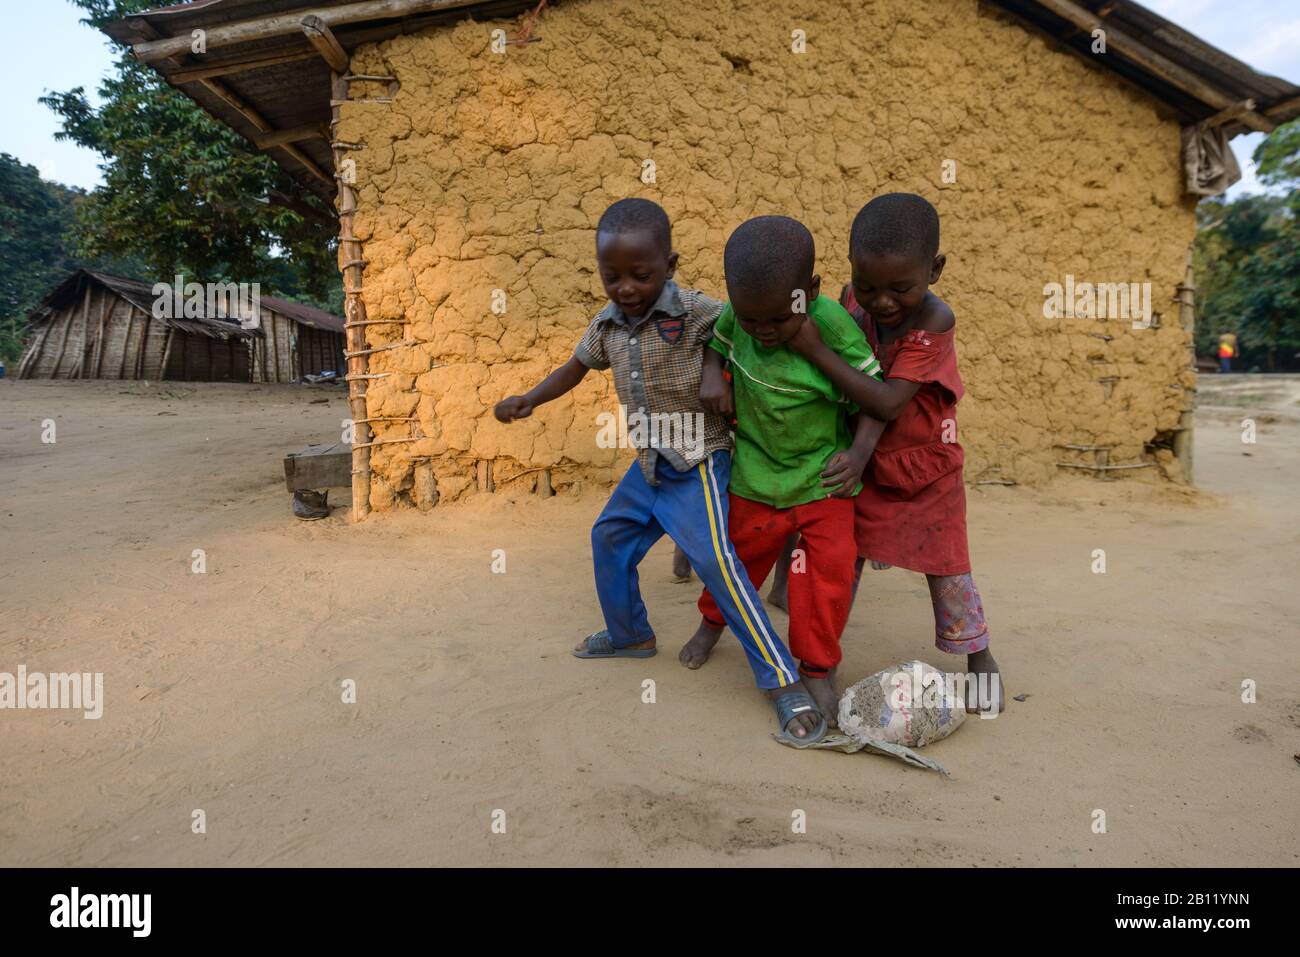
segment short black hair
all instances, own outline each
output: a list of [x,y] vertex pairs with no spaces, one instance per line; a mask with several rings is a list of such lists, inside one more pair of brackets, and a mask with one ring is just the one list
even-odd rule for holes
[[639,198],[629,198],[617,201],[608,207],[602,215],[597,226],[597,238],[602,234],[623,234],[635,232],[650,232],[666,254],[671,253],[672,245],[670,220],[663,208],[651,200]]
[[850,257],[865,253],[878,255],[921,256],[931,259],[937,254],[940,240],[940,223],[937,211],[932,204],[922,197],[911,193],[891,193],[874,198],[859,211],[853,222],[850,237]]
[[815,243],[811,232],[801,223],[791,217],[771,215],[753,218],[741,224],[729,237],[724,252],[724,270],[727,287],[758,295],[780,292],[785,293],[800,287],[812,276],[815,265]]

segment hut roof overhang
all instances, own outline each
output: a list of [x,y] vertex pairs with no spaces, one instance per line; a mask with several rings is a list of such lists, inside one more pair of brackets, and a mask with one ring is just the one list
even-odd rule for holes
[[[88,284],[98,285],[106,288],[166,325],[191,333],[217,339],[250,338],[263,335],[261,328],[246,328],[240,325],[238,318],[226,315],[222,309],[199,316],[185,316],[183,306],[173,305],[171,316],[155,314],[154,306],[158,299],[155,284],[83,269],[78,269],[57,286],[30,314],[29,321],[34,326],[48,319],[69,305],[80,301]],[[345,328],[343,318],[318,308],[274,297],[258,295],[258,302],[261,308],[280,314],[296,322],[327,331],[342,334]],[[169,292],[174,288],[168,283]]]
[[191,334],[222,340],[252,338],[261,334],[260,330],[242,328],[237,319],[220,314],[193,317],[154,315],[154,304],[157,299],[153,284],[82,269],[78,269],[54,289],[30,314],[29,321],[33,327],[49,319],[71,304],[80,301],[89,284],[105,287],[163,324]]
[[[330,49],[344,53],[362,44],[469,18],[484,20],[515,16],[537,6],[536,0],[196,0],[146,11],[109,23],[104,30],[219,120],[239,132],[311,192],[332,203],[335,193],[333,158],[328,138],[331,115]],[[1300,115],[1300,86],[1261,73],[1131,0],[982,0],[1058,44],[1085,57],[1094,67],[1112,70],[1168,106],[1184,124],[1209,121],[1231,135],[1254,130],[1267,131]],[[1107,54],[1092,55],[1093,29],[1106,30]],[[207,52],[197,56],[190,51],[196,29],[204,31]],[[317,30],[304,29],[303,20],[317,17]]]

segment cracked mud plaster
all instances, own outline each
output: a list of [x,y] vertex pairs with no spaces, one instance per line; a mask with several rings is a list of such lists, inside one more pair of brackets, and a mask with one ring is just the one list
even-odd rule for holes
[[[491,417],[494,402],[531,386],[566,359],[604,299],[594,263],[594,225],[609,202],[628,196],[652,197],[669,211],[681,260],[678,280],[723,298],[722,249],[729,231],[749,216],[780,212],[798,217],[815,233],[824,288],[833,295],[848,278],[847,237],[853,215],[872,195],[901,189],[926,195],[940,210],[948,266],[937,290],[956,310],[961,369],[969,392],[959,413],[968,482],[988,475],[1032,485],[1052,479],[1065,444],[1113,446],[1110,463],[1139,461],[1154,435],[1176,429],[1195,382],[1174,298],[1194,230],[1193,204],[1181,196],[1179,124],[1155,101],[1109,72],[1059,50],[999,12],[974,0],[787,3],[778,16],[766,0],[564,0],[541,19],[542,42],[491,53],[491,30],[515,31],[515,21],[466,22],[360,47],[353,72],[396,76],[402,84],[394,102],[345,104],[338,137],[357,144],[358,236],[368,261],[363,292],[370,319],[404,318],[408,324],[368,326],[369,346],[407,339],[411,346],[370,356],[370,371],[394,374],[368,382],[370,416],[417,416],[424,440],[374,448],[371,506],[379,510],[416,500],[418,462],[430,462],[440,500],[452,501],[474,487],[476,462],[493,459],[497,487],[527,469],[550,468],[556,489],[615,480],[631,457],[596,445],[596,415],[616,404],[608,373],[591,373],[574,393],[507,427]],[[1133,330],[1129,322],[1043,318],[1044,286],[1069,274],[1080,282],[1150,282],[1159,329]],[[1163,451],[1161,467],[1123,473],[1131,481],[1179,480],[1179,464]],[[406,435],[406,423],[377,423],[377,439]],[[794,29],[806,31],[807,53],[791,52]],[[646,158],[655,162],[656,183],[639,179]],[[507,295],[505,315],[490,308],[497,288]],[[956,183],[943,182],[943,160],[956,162]],[[535,471],[509,487],[531,488]]]

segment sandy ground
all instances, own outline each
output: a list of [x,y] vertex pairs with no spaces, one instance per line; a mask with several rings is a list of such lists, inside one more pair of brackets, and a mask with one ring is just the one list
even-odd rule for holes
[[[284,452],[335,436],[345,407],[337,392],[289,387],[0,381],[1,670],[104,672],[106,705],[98,722],[67,711],[0,711],[0,865],[832,864],[1295,865],[1300,862],[1300,690],[1297,471],[1300,467],[1300,381],[1205,376],[1197,438],[1198,492],[1069,476],[1044,491],[984,486],[970,491],[974,566],[1011,694],[1029,695],[996,720],[975,720],[926,751],[951,769],[951,781],[879,756],[791,751],[771,741],[774,720],[730,637],[702,672],[680,668],[675,653],[694,627],[696,587],[670,583],[667,542],[649,556],[642,582],[664,653],[649,661],[577,662],[566,650],[597,623],[587,532],[603,501],[598,490],[541,501],[498,496],[348,525],[345,512],[309,525],[291,519],[279,459]],[[934,648],[925,585],[919,575],[870,571],[844,641],[850,680],[913,656],[951,666]],[[1244,415],[1258,422],[1258,443],[1240,442]],[[58,421],[57,444],[40,443],[44,418]],[[1258,682],[1258,703],[1241,703],[1242,680]],[[1106,549],[1107,574],[1091,573],[1094,548]],[[206,550],[207,574],[191,573],[193,549]],[[793,810],[807,812],[807,834],[792,834]],[[495,548],[507,550],[506,574],[490,570]],[[191,833],[193,810],[206,812],[207,834]],[[645,678],[657,682],[657,703],[641,703]],[[341,701],[344,679],[357,682],[357,704]],[[505,811],[506,834],[491,833],[494,810]],[[1093,833],[1094,809],[1105,810],[1107,833]]]

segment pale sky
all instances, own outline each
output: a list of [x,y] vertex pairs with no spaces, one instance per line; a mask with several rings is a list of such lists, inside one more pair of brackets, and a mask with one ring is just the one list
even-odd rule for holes
[[[0,0],[9,28],[4,57],[0,57],[0,89],[6,90],[4,120],[0,125],[0,150],[38,167],[46,178],[91,189],[100,182],[98,155],[53,137],[58,127],[55,116],[36,101],[43,93],[84,86],[95,103],[94,92],[111,65],[110,41],[101,34],[79,23],[81,12],[66,0]],[[1295,0],[1146,0],[1144,5],[1263,72],[1281,76],[1300,86],[1300,3]],[[1235,137],[1232,144],[1243,170],[1243,181],[1232,188],[1230,196],[1259,190],[1249,158],[1262,134]]]

